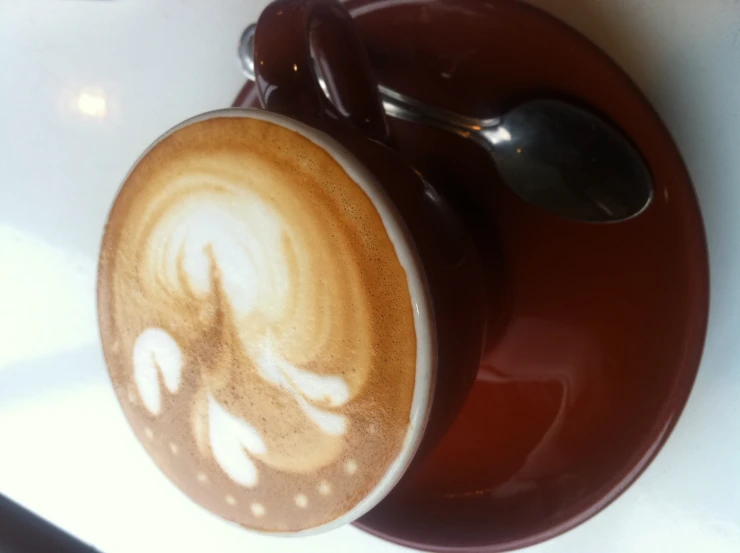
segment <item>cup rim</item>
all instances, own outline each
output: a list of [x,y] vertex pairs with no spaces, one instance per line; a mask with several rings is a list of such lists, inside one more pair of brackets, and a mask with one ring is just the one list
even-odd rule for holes
[[400,451],[380,480],[356,505],[339,517],[321,525],[295,531],[275,531],[263,530],[239,524],[245,530],[264,535],[297,537],[314,535],[335,529],[358,519],[375,507],[398,483],[414,459],[425,433],[431,410],[437,371],[436,342],[436,326],[429,287],[421,260],[411,235],[398,210],[371,171],[337,140],[322,131],[282,114],[253,108],[230,107],[204,112],[184,120],[158,136],[141,154],[131,166],[117,192],[116,198],[132,173],[145,157],[161,142],[179,130],[202,121],[219,118],[250,118],[275,124],[299,134],[326,152],[366,194],[379,214],[393,246],[397,257],[406,274],[411,301],[417,345],[414,389],[409,416],[409,426]]

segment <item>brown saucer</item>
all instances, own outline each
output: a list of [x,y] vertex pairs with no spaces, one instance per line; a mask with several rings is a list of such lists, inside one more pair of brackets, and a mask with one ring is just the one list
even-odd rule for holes
[[[399,544],[435,551],[500,551],[530,545],[566,531],[603,509],[637,478],[665,442],[686,401],[698,367],[706,329],[708,302],[708,262],[701,220],[690,180],[673,142],[650,105],[622,71],[581,35],[540,11],[511,0],[446,0],[406,1],[361,0],[349,2],[380,82],[407,94],[472,116],[490,116],[532,94],[566,95],[583,100],[611,117],[631,136],[646,157],[654,177],[655,199],[645,213],[630,221],[609,225],[590,225],[559,219],[528,206],[499,182],[494,165],[476,145],[436,130],[391,119],[392,131],[404,155],[436,184],[479,232],[481,250],[489,255],[492,287],[501,293],[490,300],[499,320],[491,328],[485,361],[465,408],[439,447],[380,504],[355,524],[362,529]],[[260,106],[255,93],[247,85],[234,104]]]

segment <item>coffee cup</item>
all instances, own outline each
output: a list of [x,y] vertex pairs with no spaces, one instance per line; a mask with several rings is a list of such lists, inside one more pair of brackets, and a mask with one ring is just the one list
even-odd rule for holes
[[[354,521],[380,502],[407,470],[433,447],[459,411],[478,370],[488,318],[485,281],[478,254],[466,225],[427,181],[394,151],[370,67],[345,9],[335,0],[278,1],[268,6],[259,19],[255,38],[256,82],[264,110],[228,109],[199,115],[167,131],[146,150],[126,176],[109,215],[101,248],[98,276],[98,312],[103,349],[114,388],[131,427],[159,468],[191,499],[217,515],[259,532],[293,534],[314,533]],[[322,72],[331,102],[320,88],[317,71]]]

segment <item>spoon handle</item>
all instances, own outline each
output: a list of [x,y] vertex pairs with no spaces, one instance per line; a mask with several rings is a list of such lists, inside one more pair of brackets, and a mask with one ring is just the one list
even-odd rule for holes
[[406,121],[432,126],[456,134],[465,138],[474,140],[489,149],[491,145],[480,135],[482,131],[497,127],[500,123],[500,118],[478,119],[469,117],[432,105],[423,102],[395,91],[383,85],[379,85],[379,91],[381,96],[383,107],[387,115]]

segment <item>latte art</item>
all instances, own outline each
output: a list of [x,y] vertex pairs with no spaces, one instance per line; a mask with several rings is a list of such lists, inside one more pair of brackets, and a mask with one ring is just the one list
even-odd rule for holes
[[275,124],[246,117],[221,117],[195,123],[175,131],[148,152],[128,177],[111,212],[101,254],[99,280],[100,321],[106,361],[128,418],[159,467],[192,498],[224,517],[264,530],[300,530],[327,523],[359,502],[375,486],[402,449],[408,431],[417,367],[417,337],[410,284],[394,243],[372,200],[327,152],[298,133]]
[[[241,406],[240,417],[256,427],[232,422],[213,396],[210,400],[208,428],[214,457],[225,472],[244,485],[256,485],[256,469],[246,453],[242,455],[239,436],[256,433],[270,445],[260,447],[261,460],[272,467],[307,473],[332,461],[341,452],[338,439],[347,432],[347,417],[331,410],[351,400],[362,389],[371,368],[370,309],[358,267],[342,263],[353,256],[349,238],[322,222],[319,213],[310,213],[311,205],[274,206],[275,180],[255,166],[250,173],[251,189],[229,173],[226,159],[199,159],[198,173],[172,177],[167,188],[141,214],[146,236],[141,237],[138,282],[147,297],[167,298],[163,302],[179,319],[190,316],[186,304],[198,311],[196,326],[203,336],[217,328],[212,344],[234,344],[230,360],[213,367],[201,366],[202,377],[207,388],[227,401],[235,376],[225,368],[236,363],[242,368],[240,378],[272,384],[287,398],[277,409],[269,396],[251,399],[251,407]],[[159,365],[169,391],[175,391],[169,382],[180,380],[173,368],[181,355],[173,338],[161,329],[146,329],[137,339],[134,351],[134,375],[142,374],[153,362]],[[283,417],[302,430],[285,436],[269,430]],[[136,379],[142,399],[149,397],[151,385]],[[152,400],[152,414],[158,414],[158,398]],[[148,345],[141,360],[142,341]],[[223,416],[210,416],[214,412],[224,412]],[[258,453],[247,446],[246,452]]]

